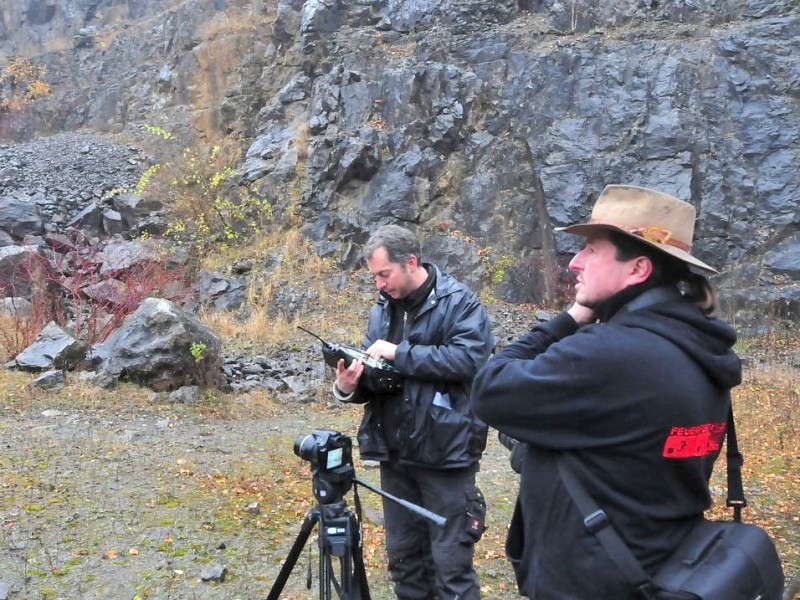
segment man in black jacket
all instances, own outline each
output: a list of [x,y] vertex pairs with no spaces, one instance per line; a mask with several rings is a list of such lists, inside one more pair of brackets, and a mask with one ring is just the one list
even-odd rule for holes
[[493,349],[493,338],[486,313],[473,291],[431,264],[420,262],[420,244],[411,231],[392,224],[379,228],[365,244],[364,255],[381,295],[370,313],[364,347],[369,356],[391,361],[404,378],[402,391],[380,395],[359,384],[365,367],[359,360],[347,367],[340,361],[332,393],[341,401],[366,403],[358,438],[362,458],[380,461],[382,490],[421,506],[448,519],[443,529],[389,500],[383,502],[390,575],[398,598],[405,600],[479,600],[479,581],[472,565],[474,545],[482,533],[485,502],[474,480],[489,428],[469,410],[469,396],[473,377]]
[[731,348],[736,338],[733,329],[715,317],[718,302],[706,276],[717,271],[690,254],[695,216],[694,207],[666,194],[633,186],[607,186],[597,200],[589,222],[562,229],[587,238],[585,247],[571,260],[570,267],[577,275],[574,304],[565,312],[531,330],[498,353],[478,372],[470,401],[475,412],[490,425],[525,444],[519,495],[506,546],[523,595],[540,600],[637,598],[621,572],[583,522],[583,517],[565,488],[557,470],[557,455],[566,452],[577,476],[646,569],[656,569],[711,504],[708,482],[723,440],[732,387],[741,382],[741,363]]

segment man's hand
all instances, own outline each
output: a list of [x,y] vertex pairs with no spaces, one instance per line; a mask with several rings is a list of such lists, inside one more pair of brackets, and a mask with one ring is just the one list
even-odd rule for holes
[[349,367],[345,367],[344,359],[339,359],[336,370],[336,379],[335,384],[339,391],[346,395],[354,392],[358,385],[358,382],[364,370],[364,366],[361,359],[353,360]]
[[582,325],[594,322],[596,318],[594,310],[575,302],[567,311],[573,318],[577,324]]
[[395,356],[397,345],[384,340],[376,340],[366,351],[366,353],[373,358],[382,358],[391,361],[395,360]]

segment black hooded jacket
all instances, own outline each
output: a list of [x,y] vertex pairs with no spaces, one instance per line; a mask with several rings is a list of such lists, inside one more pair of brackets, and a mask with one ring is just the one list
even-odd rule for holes
[[635,301],[616,312],[607,322],[579,327],[567,312],[537,327],[503,349],[480,370],[474,382],[471,404],[476,414],[494,428],[529,444],[524,463],[516,514],[509,533],[508,553],[514,564],[522,594],[538,599],[622,599],[634,597],[618,568],[586,528],[556,469],[556,453],[569,450],[577,475],[647,570],[660,564],[711,504],[708,482],[724,436],[731,388],[741,382],[741,363],[732,349],[736,334],[728,324],[706,317],[674,288],[657,288],[639,298],[660,294],[654,303]]

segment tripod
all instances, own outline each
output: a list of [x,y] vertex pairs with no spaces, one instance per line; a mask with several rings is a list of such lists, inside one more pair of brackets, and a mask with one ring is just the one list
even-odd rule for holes
[[[331,600],[333,587],[341,600],[370,600],[361,546],[361,529],[357,518],[346,507],[344,499],[328,504],[321,504],[307,513],[300,531],[266,600],[277,600],[314,526],[318,524],[319,568],[319,599]],[[332,557],[339,557],[339,580],[335,576]]]
[[[307,513],[297,537],[266,600],[277,600],[314,526],[318,524],[319,570],[319,599],[332,600],[332,588],[336,590],[340,600],[370,600],[362,551],[362,539],[360,523],[360,502],[354,487],[354,498],[358,517],[348,510],[342,494],[355,482],[397,503],[443,527],[447,519],[412,503],[396,497],[353,477],[352,467],[343,467],[334,480],[328,474],[314,473],[314,494],[320,501],[319,505]],[[332,557],[339,558],[340,573],[338,581],[334,573]]]

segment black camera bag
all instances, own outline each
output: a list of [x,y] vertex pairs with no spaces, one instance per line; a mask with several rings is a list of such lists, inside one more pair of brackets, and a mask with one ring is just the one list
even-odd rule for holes
[[732,408],[728,413],[727,448],[728,472],[728,506],[733,508],[734,521],[711,521],[703,519],[696,525],[656,573],[648,575],[614,528],[604,511],[598,507],[568,463],[566,453],[559,454],[558,468],[565,486],[583,515],[585,525],[597,538],[640,596],[646,600],[780,600],[783,592],[784,577],[779,556],[767,532],[759,527],[741,522],[741,509],[746,506],[741,479],[742,454],[738,451]]
[[776,550],[768,534],[757,526],[734,521],[712,521],[704,520],[696,525],[667,561],[652,578],[653,585],[664,592],[655,598],[719,600],[750,600],[758,598],[765,600],[781,598],[784,578]]

